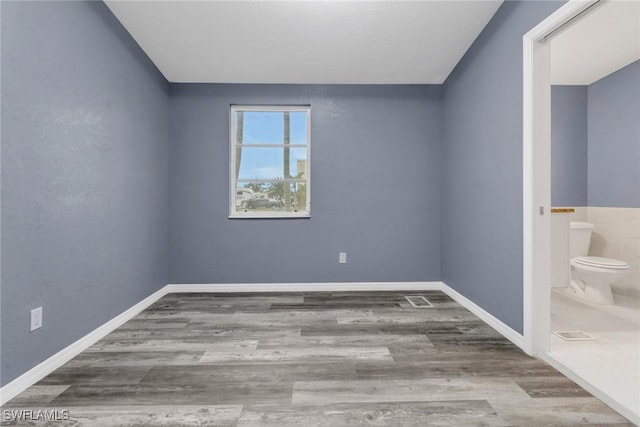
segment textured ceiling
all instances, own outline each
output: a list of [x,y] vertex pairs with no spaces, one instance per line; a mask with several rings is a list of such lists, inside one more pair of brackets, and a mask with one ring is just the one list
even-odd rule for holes
[[275,83],[438,84],[443,82],[500,6],[503,0],[389,1],[126,1],[109,0],[107,5],[169,81],[179,82],[250,83]]
[[566,85],[588,85],[635,61],[640,59],[640,0],[612,0],[598,8],[552,40],[551,45],[551,78],[553,84]]

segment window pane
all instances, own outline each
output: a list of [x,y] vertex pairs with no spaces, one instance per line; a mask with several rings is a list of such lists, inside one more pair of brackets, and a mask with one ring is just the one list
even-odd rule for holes
[[[237,179],[242,180],[268,179],[273,181],[277,178],[304,178],[307,156],[307,152],[305,148],[265,147],[236,147],[236,162],[240,164]],[[289,169],[285,170],[284,166],[287,155],[289,159]]]
[[307,181],[291,182],[286,182],[274,180],[270,182],[250,183],[239,185],[236,190],[236,212],[298,212],[306,210]]
[[290,144],[307,144],[307,113],[303,111],[296,111],[290,113]]
[[[236,111],[235,116],[235,125],[236,133],[234,140],[236,144],[284,144],[285,116],[285,112],[274,112]],[[294,111],[289,113],[289,144],[307,144],[307,133],[306,112]]]
[[237,111],[236,115],[243,114],[244,116],[243,120],[242,143],[251,144],[282,144],[284,140],[284,114],[281,112],[256,112],[246,111],[243,113]]
[[307,152],[306,148],[290,148],[290,152],[289,156],[290,162],[290,168],[289,173],[290,177],[295,178],[305,178],[305,173],[307,157]]
[[240,165],[237,179],[272,179],[284,177],[283,172],[283,160],[284,156],[282,148],[261,148],[257,147],[251,148],[244,148],[236,147],[236,160]]

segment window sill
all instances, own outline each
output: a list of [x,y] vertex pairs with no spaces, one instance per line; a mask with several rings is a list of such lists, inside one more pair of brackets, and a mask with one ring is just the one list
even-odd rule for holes
[[228,216],[229,219],[292,219],[309,218],[312,216],[307,212],[301,213],[289,212],[291,213],[275,212],[271,213],[267,212],[259,212],[255,213],[233,213]]

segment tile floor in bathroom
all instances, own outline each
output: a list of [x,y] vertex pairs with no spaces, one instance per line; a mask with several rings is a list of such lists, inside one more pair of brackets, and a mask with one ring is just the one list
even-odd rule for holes
[[561,288],[553,288],[551,303],[551,319],[552,331],[583,331],[596,339],[588,341],[566,341],[552,333],[550,345],[552,356],[593,385],[605,392],[640,417],[640,300],[614,295],[617,305],[605,306],[583,301],[569,295]]

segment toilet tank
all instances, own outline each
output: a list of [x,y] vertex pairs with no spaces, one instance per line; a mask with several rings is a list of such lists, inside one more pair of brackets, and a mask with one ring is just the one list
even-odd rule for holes
[[589,252],[590,241],[593,229],[593,224],[585,222],[575,222],[573,220],[570,224],[570,246],[569,250],[571,258],[578,256],[587,256]]

